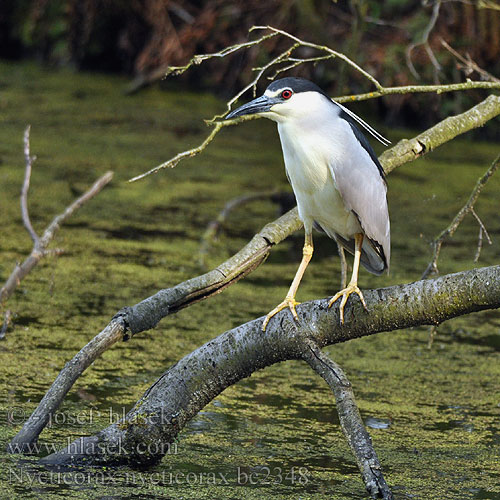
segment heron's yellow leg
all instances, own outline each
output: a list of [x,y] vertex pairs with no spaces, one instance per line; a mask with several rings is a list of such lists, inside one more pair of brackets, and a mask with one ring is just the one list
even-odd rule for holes
[[344,248],[338,243],[337,242],[339,257],[340,257],[341,265],[341,288],[345,288],[347,285],[347,262]]
[[284,300],[276,307],[268,313],[262,325],[262,329],[264,332],[270,319],[280,311],[288,307],[290,310],[295,320],[299,320],[295,308],[300,302],[295,301],[295,296],[304,273],[310,261],[313,254],[313,248],[312,233],[305,233],[305,240],[303,248],[303,256],[301,262],[287,294]]
[[340,323],[344,324],[344,308],[350,295],[355,292],[359,297],[365,309],[368,309],[362,293],[357,285],[361,251],[363,240],[363,234],[357,233],[355,236],[355,251],[352,276],[350,281],[346,288],[343,289],[334,295],[330,300],[327,307],[331,307],[341,296],[342,298],[339,309],[340,313]]

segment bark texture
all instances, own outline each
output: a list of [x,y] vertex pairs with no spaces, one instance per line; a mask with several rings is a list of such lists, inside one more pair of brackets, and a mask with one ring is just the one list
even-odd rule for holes
[[147,391],[121,422],[111,425],[95,435],[78,439],[66,448],[43,459],[44,464],[151,464],[160,460],[177,434],[192,417],[226,388],[256,371],[272,364],[290,359],[304,359],[304,352],[310,352],[307,341],[313,341],[319,348],[329,345],[380,332],[422,325],[434,325],[463,314],[500,307],[500,266],[492,266],[417,282],[364,292],[369,311],[365,310],[356,298],[347,312],[344,326],[339,325],[338,306],[327,309],[328,299],[316,300],[302,304],[296,309],[300,320],[297,324],[286,309],[270,320],[265,334],[261,330],[262,318],[254,320],[224,333],[192,352],[167,370]]

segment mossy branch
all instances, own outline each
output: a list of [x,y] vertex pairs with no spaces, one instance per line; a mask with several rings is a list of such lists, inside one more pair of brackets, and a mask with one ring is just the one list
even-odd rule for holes
[[[268,30],[272,32],[253,41],[232,45],[219,52],[211,54],[196,55],[184,66],[172,67],[166,74],[182,74],[191,67],[211,58],[224,57],[238,50],[248,48],[262,43],[273,36],[279,35],[291,40],[292,44],[285,50],[262,67],[253,69],[258,72],[253,80],[226,103],[226,112],[213,117],[205,122],[215,127],[204,141],[198,146],[189,150],[179,153],[170,159],[144,173],[132,178],[128,182],[134,182],[165,168],[174,168],[182,160],[193,157],[202,152],[212,141],[222,128],[258,117],[250,115],[227,121],[216,121],[226,115],[230,110],[232,105],[246,92],[251,89],[255,97],[257,85],[269,69],[275,72],[267,79],[273,79],[279,74],[302,64],[311,63],[316,64],[320,61],[330,59],[340,59],[346,63],[365,78],[375,87],[375,91],[354,95],[346,95],[333,98],[338,102],[343,103],[354,102],[397,94],[422,93],[442,93],[475,89],[500,90],[500,83],[496,82],[474,81],[469,80],[465,82],[445,85],[415,85],[392,87],[385,87],[369,73],[344,54],[336,51],[326,46],[305,41],[285,31],[269,26],[255,26],[250,29],[250,32],[257,30]],[[293,52],[302,47],[317,50],[321,55],[304,59],[293,57]]]
[[[164,317],[219,292],[249,273],[265,260],[272,247],[300,228],[302,224],[298,217],[297,209],[295,208],[266,226],[239,252],[212,271],[179,284],[175,287],[163,290],[130,308],[126,308],[118,313],[112,321],[63,368],[36,409],[13,440],[20,452],[34,443],[75,382],[87,367],[101,354],[124,336],[127,330],[132,334],[152,328]],[[389,173],[396,168],[419,157],[460,134],[485,123],[500,113],[500,97],[490,96],[481,103],[462,114],[445,120],[413,139],[401,141],[382,155],[380,159],[385,171]],[[448,123],[452,130],[446,131],[443,123]]]
[[490,120],[500,115],[500,96],[490,95],[480,103],[463,113],[449,117],[412,139],[404,139],[400,141],[393,147],[385,151],[379,158],[387,174],[401,165],[408,162],[413,161],[430,152],[439,146],[466,132],[482,126]]
[[[282,311],[269,322],[265,335],[261,331],[262,317],[230,330],[211,340],[171,366],[147,391],[123,419],[92,436],[79,438],[66,448],[43,459],[41,463],[53,465],[82,464],[93,465],[126,464],[137,466],[158,462],[168,449],[168,445],[192,417],[226,388],[256,371],[278,362],[294,359],[306,360],[311,364],[308,342],[312,341],[318,348],[378,333],[421,325],[437,324],[460,315],[500,307],[500,266],[493,266],[381,289],[363,291],[369,312],[364,310],[359,300],[353,300],[348,311],[345,326],[340,326],[338,304],[328,309],[328,299],[309,301],[298,306],[299,322],[294,321],[288,310]],[[16,438],[10,445],[11,451],[17,451],[23,445]]]

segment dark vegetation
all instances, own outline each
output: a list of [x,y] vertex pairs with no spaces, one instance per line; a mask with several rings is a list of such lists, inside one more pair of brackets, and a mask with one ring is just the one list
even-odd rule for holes
[[[0,57],[13,59],[32,57],[51,65],[70,65],[80,70],[123,72],[139,79],[154,73],[161,74],[168,66],[185,64],[194,54],[216,52],[229,45],[246,41],[252,25],[271,25],[313,42],[330,46],[350,57],[387,86],[404,85],[415,83],[460,82],[466,78],[487,79],[500,73],[500,11],[497,3],[487,0],[466,2],[446,1],[393,0],[385,2],[358,0],[345,1],[227,0],[4,0],[0,15]],[[194,68],[174,82],[196,89],[209,89],[226,96],[245,85],[251,78],[252,68],[266,63],[272,55],[285,49],[286,40],[276,37],[247,51],[238,51],[228,57],[211,60],[200,68]],[[446,99],[436,95],[431,100],[408,95],[377,101],[389,122],[413,126],[418,119],[425,126],[448,114],[462,111],[478,100],[477,92],[455,94]],[[304,65],[289,72],[314,79],[333,95],[369,91],[363,78],[339,62],[335,64]],[[301,49],[300,57],[308,57],[307,49]],[[453,54],[453,49],[463,56],[463,62]]]

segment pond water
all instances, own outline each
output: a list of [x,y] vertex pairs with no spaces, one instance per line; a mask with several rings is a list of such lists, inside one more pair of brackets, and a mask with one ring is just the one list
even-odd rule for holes
[[[70,218],[50,246],[65,249],[61,256],[41,261],[6,304],[14,312],[14,324],[0,344],[0,471],[4,498],[131,498],[366,499],[359,473],[340,429],[332,395],[325,385],[303,362],[285,362],[264,370],[226,390],[188,425],[159,465],[145,470],[114,468],[53,473],[37,466],[37,458],[5,454],[4,450],[66,362],[107,324],[118,309],[135,303],[157,291],[199,274],[200,237],[228,200],[248,193],[288,189],[275,125],[263,119],[222,131],[202,155],[132,185],[125,181],[198,144],[208,132],[202,120],[223,109],[223,103],[209,95],[148,89],[134,96],[122,95],[127,81],[116,77],[70,73],[2,62],[0,68],[0,283],[31,249],[31,241],[22,226],[18,197],[24,174],[23,131],[31,123],[31,152],[36,156],[28,201],[33,224],[40,233],[54,216],[109,168],[116,173],[112,184]],[[396,499],[500,499],[500,317],[496,311],[461,317],[440,326],[430,349],[428,327],[387,333],[326,348],[329,354],[341,365],[352,382],[359,406]],[[120,418],[166,368],[201,344],[232,327],[266,313],[283,298],[300,260],[303,235],[300,231],[274,249],[268,261],[252,274],[223,293],[162,320],[158,327],[114,346],[88,369],[68,395],[53,422],[40,436],[40,456],[58,449],[80,436],[92,434]],[[376,277],[361,270],[360,287],[371,288],[418,280],[430,259],[430,242],[462,207],[476,181],[498,153],[498,145],[481,141],[481,133],[449,143],[425,158],[394,171],[388,178],[392,233],[391,275]],[[477,222],[469,215],[451,240],[444,245],[439,263],[442,274],[498,263],[500,234],[499,199],[500,177],[493,177],[475,206],[494,243],[485,244],[478,264],[474,263],[478,234]],[[277,217],[277,207],[261,200],[235,210],[205,259],[210,269],[241,248],[267,222]],[[296,298],[303,301],[333,294],[339,287],[339,263],[333,242],[316,234],[316,251]],[[382,130],[393,142],[416,133],[402,130]]]

